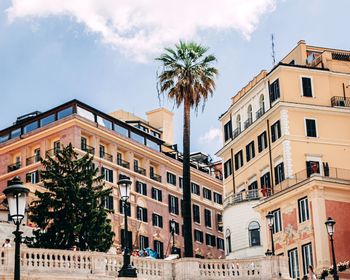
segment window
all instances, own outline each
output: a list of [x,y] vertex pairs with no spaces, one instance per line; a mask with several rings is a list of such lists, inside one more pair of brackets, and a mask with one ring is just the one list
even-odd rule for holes
[[128,137],[128,131],[129,133],[128,129],[127,129],[124,127],[117,124],[114,124],[114,131],[115,131],[120,134],[126,137]]
[[270,176],[270,172],[266,172],[263,176],[261,176],[260,180],[262,190],[263,189],[269,189],[271,187]]
[[232,127],[231,120],[225,124],[224,127],[224,136],[225,142],[232,138]]
[[87,148],[87,139],[85,137],[81,137],[81,150],[84,150],[84,152]]
[[61,119],[72,114],[73,113],[73,109],[72,107],[68,107],[68,108],[62,110],[57,113],[57,119]]
[[276,233],[281,231],[282,230],[281,217],[281,213],[279,208],[278,210],[272,211],[272,213],[274,216],[273,229],[273,233]]
[[147,196],[147,184],[139,181],[136,181],[136,192],[143,195]]
[[279,79],[277,79],[271,84],[270,85],[269,89],[270,97],[270,101],[271,103],[277,100],[280,96]]
[[61,146],[60,143],[59,139],[57,142],[56,140],[53,144],[53,148],[55,152],[59,151]]
[[308,198],[306,197],[299,199],[298,202],[299,221],[301,223],[307,220],[309,220],[309,215]]
[[152,187],[152,199],[162,202],[162,191],[156,188]]
[[251,141],[246,147],[246,160],[247,162],[254,158],[255,156],[255,154],[254,141]]
[[276,185],[282,182],[282,180],[283,182],[285,178],[284,171],[284,163],[282,162],[278,164],[278,165],[274,167],[275,179],[275,183]]
[[214,202],[218,204],[222,204],[222,195],[218,193],[214,192]]
[[280,138],[281,137],[281,133],[280,122],[279,120],[275,122],[271,127],[271,134],[272,142],[274,142]]
[[265,131],[259,135],[258,138],[258,151],[261,152],[265,149],[267,148],[267,138],[266,131]]
[[226,241],[226,253],[227,255],[232,252],[231,237],[231,233],[229,229],[226,229],[225,237]]
[[215,236],[207,233],[206,236],[206,245],[214,247],[216,246],[216,240]]
[[35,184],[39,183],[40,179],[39,172],[37,169],[36,171],[32,172],[26,174],[26,182],[28,183]]
[[206,209],[204,210],[205,222],[205,226],[210,228],[212,227],[211,212],[210,210]]
[[229,160],[227,160],[224,164],[224,178],[225,178],[229,177],[232,173],[232,162],[230,158]]
[[97,116],[97,122],[99,125],[100,126],[107,127],[105,128],[112,129],[112,122],[99,116]]
[[151,140],[146,138],[146,143],[147,147],[148,147],[154,150],[159,151],[160,151],[160,145],[154,141]]
[[137,206],[137,219],[141,221],[146,222],[148,221],[147,214],[147,209],[139,206]]
[[38,128],[38,121],[34,121],[36,122],[33,122],[25,126],[24,125],[23,132],[23,133],[27,133],[34,130]]
[[104,174],[104,180],[108,181],[109,182],[113,183],[113,170],[108,169],[104,167],[102,167],[101,171],[102,171],[103,176]]
[[303,91],[302,93],[304,97],[312,97],[313,95],[312,96],[312,91],[311,78],[306,77],[302,77],[302,91]]
[[140,143],[140,144],[144,144],[145,142],[145,138],[142,136],[136,133],[131,131],[130,134],[130,138]]
[[208,188],[203,187],[203,198],[207,199],[208,200],[212,200],[212,194],[211,190],[207,189]]
[[17,128],[19,129],[16,129],[12,131],[11,132],[11,139],[18,137],[21,135],[21,128]]
[[235,157],[235,170],[237,170],[241,167],[243,166],[243,153],[241,149],[239,152],[235,154],[234,159]]
[[309,243],[302,246],[302,255],[303,267],[303,271],[304,275],[307,275],[308,271],[308,267],[313,265],[312,256],[312,247],[311,243]]
[[110,196],[106,196],[104,200],[106,210],[107,209],[113,211],[114,209],[114,205],[113,196],[109,195]]
[[163,228],[163,217],[157,214],[153,213],[152,216],[152,220],[153,226],[156,226],[160,228]]
[[[130,202],[126,202],[126,206],[127,206],[126,212],[127,216],[131,217],[131,207]],[[120,201],[120,205],[119,203],[120,208],[120,210],[119,208],[121,214],[124,215],[124,209],[123,205],[124,203],[121,199]]]
[[172,173],[168,172],[167,173],[167,183],[172,185],[176,186],[176,175]]
[[105,156],[105,146],[100,144],[99,147],[99,154],[100,158],[104,158]]
[[290,277],[294,279],[298,278],[300,277],[299,272],[298,257],[297,248],[296,248],[289,251],[288,250],[289,267]]
[[46,117],[41,119],[40,121],[40,125],[41,127],[46,125],[55,121],[55,114],[51,114],[53,115],[50,115]]
[[161,138],[161,137],[160,133],[156,132],[152,130],[151,133],[151,134],[157,138]]
[[248,227],[249,234],[249,238],[250,246],[260,246],[260,224],[256,221],[254,221],[250,223]]
[[217,249],[222,250],[224,250],[224,240],[223,239],[218,237],[217,240]]
[[154,240],[154,251],[156,251],[158,256],[157,257],[157,258],[162,259],[164,258],[164,247],[163,242],[156,240]]
[[312,119],[305,119],[306,135],[308,137],[317,137],[316,120]]
[[9,138],[9,134],[3,134],[5,135],[0,135],[0,143],[7,141]]
[[224,231],[223,230],[222,216],[221,214],[217,214],[217,230],[220,232]]
[[172,195],[169,195],[168,198],[168,203],[169,213],[172,213],[178,215],[179,213],[179,199],[176,197]]
[[[180,232],[179,227],[179,223],[175,221],[174,222],[175,226],[175,230],[174,233],[179,235]],[[169,231],[171,232],[172,231],[171,222],[170,220],[169,222]]]
[[306,161],[307,177],[309,177],[313,174],[320,174],[320,162],[318,161]]
[[182,188],[183,186],[183,178],[181,177],[179,177],[179,188]]
[[142,250],[149,247],[149,238],[145,236],[141,235],[140,234],[139,240],[140,246],[139,246],[140,248],[138,249]]
[[191,191],[193,194],[200,195],[200,186],[198,184],[191,182]]
[[197,242],[203,243],[204,239],[203,238],[203,232],[199,230],[195,229],[194,232],[194,237],[195,241],[199,241]]
[[196,223],[200,223],[200,209],[198,205],[194,204],[192,205],[193,211],[193,221]]
[[250,104],[247,109],[247,123],[251,124],[253,119],[252,114],[252,107]]

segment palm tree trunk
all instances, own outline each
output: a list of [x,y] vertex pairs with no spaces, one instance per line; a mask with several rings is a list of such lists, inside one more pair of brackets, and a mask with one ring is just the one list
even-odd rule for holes
[[183,201],[184,231],[184,257],[193,257],[193,251],[192,228],[191,201],[191,195],[190,162],[190,111],[191,107],[190,100],[188,94],[185,94],[184,107],[184,116],[183,139]]

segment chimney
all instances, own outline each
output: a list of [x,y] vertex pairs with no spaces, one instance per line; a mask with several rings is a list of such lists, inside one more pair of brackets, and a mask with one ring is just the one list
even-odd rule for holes
[[159,108],[154,110],[147,112],[146,111],[147,119],[150,125],[162,131],[162,140],[169,144],[174,144],[174,137],[173,120],[173,116],[174,114],[165,108]]

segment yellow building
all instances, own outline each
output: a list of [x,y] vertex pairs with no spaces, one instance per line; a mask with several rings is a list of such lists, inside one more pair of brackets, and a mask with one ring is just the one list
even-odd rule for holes
[[265,217],[271,211],[274,216],[273,236],[275,253],[289,256],[290,274],[292,278],[302,277],[306,272],[308,265],[312,264],[319,272],[322,268],[330,266],[330,251],[325,223],[328,216],[336,220],[335,249],[337,261],[350,260],[350,245],[346,238],[350,233],[350,184],[350,51],[310,46],[302,41],[270,71],[262,71],[231,99],[232,103],[224,114],[220,116],[224,138],[223,146],[217,154],[223,159],[224,187],[224,206],[223,219],[227,258],[249,257],[264,254],[267,249],[271,249],[270,236]]
[[[36,112],[18,118],[14,125],[0,131],[0,190],[4,189],[8,180],[20,175],[33,194],[36,189],[45,191],[40,181],[40,158],[64,145],[71,143],[81,155],[88,152],[94,155],[95,166],[99,168],[105,177],[106,185],[113,187],[113,193],[106,201],[106,206],[110,211],[113,228],[116,235],[114,245],[119,248],[122,242],[123,216],[120,204],[117,182],[120,174],[129,176],[133,182],[130,200],[131,208],[129,230],[133,248],[142,248],[149,247],[157,251],[160,257],[170,254],[171,245],[170,220],[175,219],[175,246],[183,252],[182,186],[182,155],[177,150],[173,142],[173,113],[163,108],[157,109],[147,113],[148,121],[121,110],[110,114],[106,114],[79,101],[74,100],[42,113]],[[221,219],[222,205],[222,182],[216,176],[215,166],[208,161],[208,156],[200,153],[191,154],[191,171],[193,207],[194,250],[197,257],[216,258],[223,256],[223,244]]]

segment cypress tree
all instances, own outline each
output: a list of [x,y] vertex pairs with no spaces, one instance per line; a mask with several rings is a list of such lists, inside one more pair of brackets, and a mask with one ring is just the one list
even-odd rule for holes
[[79,250],[86,250],[106,252],[111,247],[114,237],[110,220],[107,215],[107,211],[105,208],[105,200],[112,190],[104,187],[103,175],[98,175],[99,171],[94,167],[93,160],[93,156],[88,153],[81,157],[74,150],[71,144],[55,152],[54,156],[47,155],[45,159],[40,159],[44,168],[41,172],[44,187],[47,191],[44,192],[36,191],[36,195],[37,199],[32,202],[29,208],[30,213],[29,217],[39,228],[33,231],[35,237],[27,241],[28,245],[39,248],[62,249],[69,249],[76,245]]

